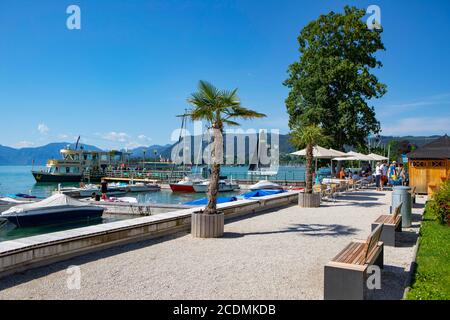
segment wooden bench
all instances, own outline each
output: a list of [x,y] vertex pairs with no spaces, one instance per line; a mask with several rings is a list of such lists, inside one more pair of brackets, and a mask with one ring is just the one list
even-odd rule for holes
[[402,232],[402,221],[401,210],[403,203],[402,203],[394,210],[394,214],[390,215],[381,215],[372,225],[372,230],[375,230],[380,224],[384,225],[380,240],[387,246],[395,246],[397,236],[399,232]]
[[324,267],[324,300],[363,300],[368,296],[367,279],[368,275],[367,270],[369,266],[376,265],[383,269],[384,261],[384,246],[380,239],[384,224],[380,224],[370,235],[366,241],[362,240],[354,240]]

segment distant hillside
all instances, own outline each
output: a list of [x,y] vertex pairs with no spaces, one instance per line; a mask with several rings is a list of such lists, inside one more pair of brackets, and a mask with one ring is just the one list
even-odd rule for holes
[[145,150],[146,154],[146,158],[152,158],[159,157],[160,155],[164,156],[163,154],[166,150],[171,148],[172,144],[168,144],[164,146],[158,145],[153,145],[148,147],[144,147],[144,146],[136,148],[130,151],[132,153],[131,157],[134,158],[142,158],[144,150]]
[[[61,142],[63,143],[52,143],[44,146],[32,148],[26,148],[16,149],[0,145],[0,165],[31,165],[34,159],[36,165],[45,165],[48,159],[61,159],[60,150],[69,145],[73,148],[76,146],[73,144],[67,143]],[[100,151],[100,149],[94,146],[86,145],[82,146],[87,150]]]
[[410,142],[412,144],[418,146],[416,147],[421,147],[426,144],[427,144],[440,137],[442,137],[439,135],[436,135],[432,136],[403,136],[399,137],[391,136],[381,136],[381,142],[382,144],[386,144],[393,140],[397,140],[399,141],[406,140]]

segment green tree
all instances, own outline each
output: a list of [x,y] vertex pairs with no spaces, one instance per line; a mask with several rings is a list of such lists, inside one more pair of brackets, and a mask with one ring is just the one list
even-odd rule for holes
[[366,11],[346,6],[343,14],[331,12],[320,17],[303,28],[298,38],[300,49],[300,60],[289,66],[289,77],[284,83],[290,90],[286,103],[288,113],[290,117],[289,124],[291,128],[300,121],[303,125],[314,124],[321,125],[326,134],[333,137],[331,144],[333,148],[342,150],[344,145],[358,146],[364,144],[367,135],[380,132],[380,125],[376,118],[373,107],[368,106],[367,101],[373,98],[381,98],[386,92],[386,85],[380,83],[371,70],[383,65],[374,55],[379,50],[385,50],[380,32],[370,31],[362,19]]
[[237,88],[231,91],[223,90],[219,90],[211,84],[205,81],[200,81],[198,87],[198,91],[192,94],[188,101],[193,107],[187,114],[193,121],[200,120],[206,120],[213,131],[214,143],[214,147],[212,153],[212,169],[208,191],[208,202],[204,213],[213,214],[217,214],[217,196],[219,187],[220,171],[221,164],[223,160],[223,151],[224,147],[223,140],[223,131],[225,125],[234,126],[240,125],[235,121],[240,118],[245,119],[261,118],[266,116],[263,114],[243,107],[237,94]]
[[306,170],[305,174],[306,178],[306,184],[305,193],[312,193],[313,189],[313,161],[314,159],[313,154],[313,150],[314,146],[329,142],[329,137],[325,134],[323,129],[321,127],[314,125],[304,126],[300,124],[300,125],[295,126],[291,132],[291,140],[294,145],[299,148],[306,148]]

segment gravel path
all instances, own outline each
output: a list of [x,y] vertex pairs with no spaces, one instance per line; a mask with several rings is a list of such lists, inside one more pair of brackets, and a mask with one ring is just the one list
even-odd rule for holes
[[[304,209],[294,206],[267,213],[240,219],[226,224],[224,238],[207,240],[193,239],[189,234],[183,233],[173,237],[127,245],[87,255],[5,278],[0,280],[0,299],[243,299],[323,299],[323,267],[333,257],[353,238],[365,239],[370,232],[370,225],[380,214],[388,212],[391,193],[368,190],[349,193],[340,197],[336,203],[327,202],[319,209]],[[408,270],[411,264],[422,208],[416,208],[413,228],[404,233],[400,246],[395,248],[385,247],[385,269],[383,273],[383,288],[374,298],[401,299]],[[81,269],[81,290],[69,290],[67,286],[67,266],[78,265]]]

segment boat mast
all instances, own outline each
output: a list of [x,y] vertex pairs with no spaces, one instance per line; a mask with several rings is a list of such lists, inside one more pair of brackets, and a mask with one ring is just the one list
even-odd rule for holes
[[81,136],[79,136],[76,142],[75,149],[76,151],[78,148],[78,147]]
[[[179,138],[178,142],[177,147],[180,145],[184,131],[182,130],[185,128],[186,124],[186,119],[188,110],[186,109],[185,108],[185,112],[183,115],[179,115],[176,117],[181,117],[182,119],[181,127],[180,132]],[[171,179],[172,179],[176,163],[173,163],[171,173]],[[185,171],[185,164],[183,160],[183,171]],[[185,145],[185,141],[183,141],[183,148],[184,148]],[[185,149],[184,149],[183,150],[183,158],[184,156]],[[178,151],[179,153],[179,150]]]

